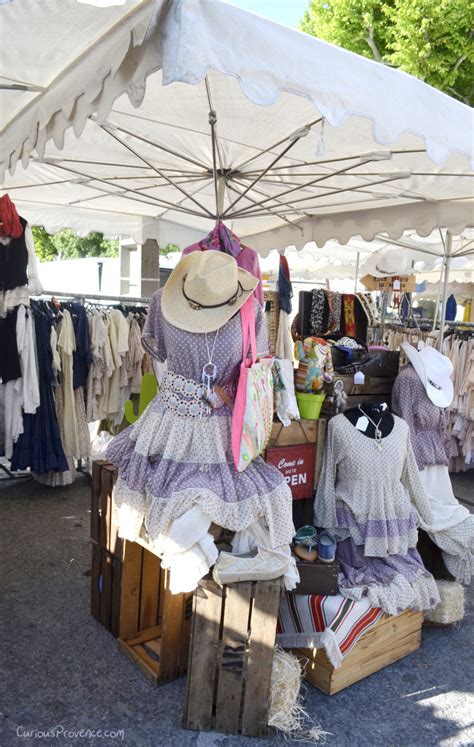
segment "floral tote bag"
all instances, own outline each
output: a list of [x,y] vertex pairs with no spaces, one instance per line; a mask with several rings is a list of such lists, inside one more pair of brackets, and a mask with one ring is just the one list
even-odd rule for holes
[[[250,297],[243,306],[241,310],[241,315],[243,338],[243,354],[237,391],[232,418],[232,451],[235,466],[238,472],[243,472],[252,461],[264,451],[270,437],[273,419],[273,376],[272,372],[273,358],[265,357],[257,360],[256,353],[255,313],[253,297]],[[250,357],[248,357],[250,339]]]

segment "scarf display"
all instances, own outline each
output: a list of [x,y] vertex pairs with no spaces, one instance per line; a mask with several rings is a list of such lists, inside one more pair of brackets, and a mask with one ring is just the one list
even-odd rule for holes
[[23,230],[18,213],[8,194],[4,194],[0,199],[0,236],[9,237],[16,239],[21,236]]

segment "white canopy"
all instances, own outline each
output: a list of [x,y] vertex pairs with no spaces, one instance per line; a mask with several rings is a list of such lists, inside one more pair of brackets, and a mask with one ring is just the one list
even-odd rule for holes
[[[352,237],[345,246],[333,241],[328,241],[322,249],[313,242],[309,242],[301,251],[290,246],[285,251],[293,280],[316,281],[354,279],[370,273],[374,265],[384,267],[384,261],[397,274],[415,274],[417,278],[439,283],[441,270],[446,256],[446,243],[445,236],[437,230],[421,242],[414,232],[406,231],[400,240],[387,239],[380,235],[370,242],[366,242],[360,237]],[[452,238],[450,272],[451,279],[466,279],[464,273],[470,273],[474,268],[474,231],[468,228],[461,236]],[[274,280],[278,278],[278,253],[272,250],[261,261],[262,270]]]
[[458,234],[472,222],[472,192],[469,160],[472,156],[472,111],[466,106],[406,74],[215,0],[126,0],[107,8],[71,0],[18,0],[0,6],[2,55],[0,63],[0,163],[9,171],[2,184],[25,216],[53,231],[65,225],[80,231],[101,230],[109,235],[130,234],[139,241],[160,236],[159,220],[205,233],[219,217],[262,254],[292,244],[301,247],[311,240],[321,247],[331,238],[346,243],[353,234],[370,240],[380,231],[395,239],[408,227],[426,236],[438,225]]

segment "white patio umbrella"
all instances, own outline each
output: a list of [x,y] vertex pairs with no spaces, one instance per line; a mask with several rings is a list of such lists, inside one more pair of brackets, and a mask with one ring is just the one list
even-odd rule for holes
[[472,189],[468,162],[471,152],[472,110],[409,76],[213,0],[50,0],[47,6],[28,0],[0,5],[3,56],[0,63],[1,127],[0,164],[11,171],[3,183],[27,218],[54,230],[66,225],[83,232],[96,228],[108,234],[128,233],[140,241],[180,232],[184,242],[222,218],[262,255],[289,245],[322,247],[331,237],[343,243],[355,235],[369,241],[381,233],[394,241],[408,228],[427,237],[436,226],[447,229],[443,297],[446,301],[453,235],[472,225]]
[[407,227],[427,236],[439,225],[457,235],[472,222],[471,154],[472,112],[468,107],[406,74],[214,0],[123,0],[119,3],[69,0],[18,0],[0,6],[2,54],[0,64],[0,161],[6,171],[3,184],[26,217],[56,231],[60,226],[117,233],[119,227],[141,240],[159,235],[159,221],[204,233],[220,218],[261,253],[293,244],[299,248],[313,240],[320,248],[331,238],[343,243],[356,234],[369,241],[381,232],[396,240]]

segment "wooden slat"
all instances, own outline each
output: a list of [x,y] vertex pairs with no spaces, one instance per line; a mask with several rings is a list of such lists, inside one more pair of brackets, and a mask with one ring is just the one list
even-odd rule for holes
[[302,420],[298,421],[294,421],[286,428],[279,422],[273,424],[270,438],[268,446],[271,447],[296,445],[310,443],[315,443],[317,439],[317,421],[313,420]]
[[111,610],[111,632],[116,638],[119,634],[120,624],[121,594],[122,574],[122,561],[119,557],[112,556],[112,587]]
[[339,673],[337,669],[333,677],[331,683],[330,694],[334,694],[362,679],[392,664],[411,653],[415,652],[419,648],[421,639],[421,631],[417,633],[413,633],[384,653],[374,657],[363,666],[352,669],[347,672],[343,671]]
[[99,504],[101,488],[101,475],[102,465],[106,463],[102,461],[96,461],[92,464],[91,487],[91,506],[90,529],[91,538],[98,543],[100,539],[99,531],[100,519],[99,512],[100,508]]
[[91,548],[92,557],[91,560],[91,587],[90,608],[92,616],[96,619],[100,621],[100,600],[99,585],[100,581],[101,559],[99,546],[94,541]]
[[146,642],[154,638],[160,637],[162,634],[162,629],[160,625],[156,625],[140,632],[136,635],[123,639],[126,644],[132,647],[136,645],[141,643]]
[[[119,648],[142,672],[152,683],[156,685],[158,681],[158,675],[152,666],[142,658],[136,654],[136,652],[125,643],[122,639],[118,639],[117,643]],[[151,660],[153,665],[156,663]]]
[[181,639],[184,616],[184,594],[172,594],[169,590],[169,575],[167,571],[167,578],[165,584],[162,624],[162,637],[160,671],[160,680],[165,681],[170,679],[176,677],[179,665]]
[[138,630],[139,620],[141,576],[142,556],[143,550],[139,545],[133,542],[124,542],[122,574],[120,613],[119,635],[122,639],[136,634]]
[[193,598],[193,594],[185,594],[183,602],[183,614],[182,633],[180,645],[179,664],[179,674],[184,674],[187,669],[189,654],[191,636],[192,620]]
[[109,534],[110,526],[111,507],[110,484],[110,474],[106,470],[106,465],[103,465],[101,469],[101,481],[99,501],[99,511],[100,515],[99,528],[99,542],[102,548],[110,549],[110,538]]
[[162,641],[161,636],[147,641],[143,644],[147,650],[149,649],[154,652],[159,659],[161,656],[161,643]]
[[349,655],[343,663],[343,667],[334,670],[333,679],[338,681],[340,675],[344,675],[344,679],[350,680],[357,676],[360,671],[367,671],[371,668],[374,661],[385,655],[389,652],[393,652],[396,648],[416,639],[421,635],[421,628],[418,628],[397,637],[392,640],[389,645],[382,646],[378,646],[371,651],[369,655],[364,655],[359,658],[355,657],[351,659]]
[[155,684],[158,684],[158,681],[161,681],[160,672],[160,663],[147,653],[146,648],[142,645],[137,645],[132,648],[132,653],[146,665],[150,670],[152,674],[151,680],[155,674],[156,678]]
[[167,571],[160,566],[160,572],[158,584],[158,601],[157,618],[156,620],[157,624],[161,624],[163,617],[163,611],[165,595],[165,584]]
[[238,733],[243,692],[244,676],[249,626],[250,603],[252,596],[252,582],[243,582],[230,585],[225,588],[225,604],[221,655],[217,686],[216,703],[215,730],[226,733]]
[[278,610],[282,588],[281,580],[255,583],[250,628],[250,639],[247,659],[245,697],[242,718],[242,734],[252,736],[265,736],[268,728],[268,714],[271,690],[271,674],[275,641]]
[[330,694],[331,686],[332,672],[319,664],[319,660],[309,660],[305,657],[303,652],[299,650],[295,650],[294,652],[298,658],[302,661],[305,667],[305,680],[313,685],[327,694]]
[[112,605],[112,556],[105,548],[101,547],[100,549],[101,555],[101,579],[100,602],[100,620],[102,624],[107,630],[111,631]]
[[102,474],[101,493],[104,493],[104,501],[106,508],[106,515],[102,517],[102,521],[106,523],[103,532],[107,537],[107,547],[114,555],[121,558],[123,551],[123,541],[118,535],[118,529],[119,529],[117,512],[114,506],[113,499],[113,490],[117,474],[116,469],[113,465],[108,464],[103,467]]
[[143,550],[142,575],[140,602],[139,630],[143,630],[151,627],[156,624],[158,613],[158,602],[160,578],[160,558],[147,550]]
[[215,584],[210,588],[197,587],[194,598],[190,653],[188,668],[186,701],[183,721],[185,728],[207,731],[212,728],[212,718],[214,687],[217,666],[219,633],[223,601],[219,587]]

